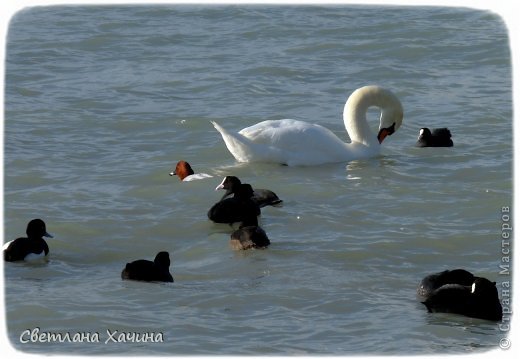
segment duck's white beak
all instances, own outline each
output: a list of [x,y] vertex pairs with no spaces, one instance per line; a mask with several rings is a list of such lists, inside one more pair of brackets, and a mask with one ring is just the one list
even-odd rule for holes
[[224,189],[224,183],[226,179],[226,176],[223,181],[215,188],[215,191],[222,189]]

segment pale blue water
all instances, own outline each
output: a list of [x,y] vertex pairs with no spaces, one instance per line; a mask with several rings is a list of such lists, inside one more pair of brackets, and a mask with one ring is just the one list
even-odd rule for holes
[[[4,268],[7,331],[13,347],[21,351],[54,354],[342,354],[378,354],[467,353],[498,348],[499,340],[507,336],[497,323],[451,315],[429,314],[415,298],[415,289],[422,276],[445,269],[462,267],[503,284],[511,278],[500,274],[502,209],[512,203],[512,119],[511,64],[507,30],[499,17],[491,13],[457,8],[323,6],[178,6],[99,6],[39,7],[26,9],[12,17],[7,42],[5,97],[5,240],[22,235],[30,218],[43,218],[56,238],[48,241],[51,251],[49,263],[37,265],[7,263]],[[404,125],[385,144],[381,158],[307,168],[235,163],[210,120],[235,131],[266,119],[294,118],[324,125],[347,140],[341,117],[344,102],[353,89],[375,83],[395,91],[405,109]],[[213,190],[228,173],[261,188],[272,188],[284,201],[284,207],[263,209],[261,223],[273,242],[269,249],[234,254],[228,246],[229,227],[209,223],[205,212],[222,195]],[[141,258],[152,259],[159,250],[170,251],[174,284],[150,284],[122,281],[119,275],[126,262]],[[99,333],[101,343],[21,343],[25,329],[58,333]],[[413,147],[420,127],[450,127],[455,144],[453,148],[421,149]],[[197,171],[214,174],[213,179],[183,184],[167,174],[180,158],[189,161]],[[106,343],[108,331],[162,333],[163,343]],[[375,128],[377,112],[369,116]]]

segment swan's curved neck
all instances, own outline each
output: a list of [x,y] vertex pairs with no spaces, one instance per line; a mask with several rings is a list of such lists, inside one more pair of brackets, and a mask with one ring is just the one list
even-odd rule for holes
[[389,126],[395,123],[395,130],[401,125],[403,112],[402,105],[395,95],[391,92],[378,86],[367,86],[354,91],[348,99],[345,105],[343,114],[344,124],[352,142],[362,143],[367,146],[371,146],[380,145],[377,137],[371,130],[366,118],[366,114],[369,107],[375,106],[381,108],[380,125],[380,129]]

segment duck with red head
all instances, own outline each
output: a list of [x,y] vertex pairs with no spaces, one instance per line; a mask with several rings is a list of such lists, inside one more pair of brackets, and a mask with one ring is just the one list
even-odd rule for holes
[[210,175],[205,173],[195,173],[191,166],[188,162],[181,160],[176,165],[175,169],[168,174],[171,176],[177,176],[180,180],[185,182],[203,179],[214,177]]

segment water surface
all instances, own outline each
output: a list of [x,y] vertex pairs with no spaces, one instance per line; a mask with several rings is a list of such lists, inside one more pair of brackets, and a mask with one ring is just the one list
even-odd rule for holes
[[[30,218],[43,218],[56,238],[48,241],[52,253],[47,264],[5,264],[5,294],[8,336],[17,350],[50,354],[239,354],[244,355],[473,353],[496,348],[505,334],[497,323],[451,315],[429,314],[414,296],[419,279],[432,272],[461,267],[501,283],[510,279],[498,273],[501,256],[501,208],[511,205],[512,127],[511,68],[507,28],[494,13],[459,8],[324,6],[93,6],[37,7],[21,11],[12,18],[7,41],[5,104],[4,231],[6,240],[22,235]],[[234,131],[267,119],[291,118],[322,124],[348,142],[341,117],[345,100],[354,89],[375,83],[393,90],[403,103],[405,114],[403,127],[385,141],[381,157],[309,168],[261,164],[237,164],[209,121],[216,121]],[[272,188],[284,201],[283,208],[264,208],[260,222],[273,242],[269,249],[236,254],[228,246],[230,227],[209,223],[205,213],[222,195],[213,191],[223,176],[233,174],[259,188]],[[173,285],[122,281],[119,275],[126,262],[141,258],[152,259],[161,249],[171,252]],[[101,343],[21,343],[23,331],[35,329],[57,333],[99,333]],[[450,127],[455,148],[414,148],[420,127]],[[185,184],[167,175],[181,158],[191,163],[196,171],[210,173],[215,178]],[[162,333],[163,343],[105,343],[107,332]],[[369,119],[376,130],[378,112],[370,110]]]

